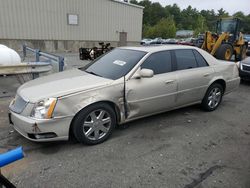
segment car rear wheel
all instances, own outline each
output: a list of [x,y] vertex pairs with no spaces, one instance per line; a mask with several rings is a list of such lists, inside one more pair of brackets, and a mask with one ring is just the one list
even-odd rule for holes
[[215,83],[216,84],[212,84],[208,89],[203,99],[202,104],[203,109],[207,111],[212,111],[216,109],[220,104],[222,100],[223,94],[223,88],[221,84]]
[[73,124],[73,133],[76,139],[81,143],[87,144],[90,145],[98,144],[103,142],[109,138],[114,128],[116,121],[116,117],[114,111],[111,106],[105,103],[97,103],[86,108],[79,112],[79,113],[76,117]]

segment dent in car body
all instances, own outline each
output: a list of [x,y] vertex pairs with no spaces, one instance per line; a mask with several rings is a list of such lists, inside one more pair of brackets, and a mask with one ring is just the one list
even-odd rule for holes
[[41,132],[41,131],[38,126],[37,123],[33,123],[35,124],[31,127],[34,128],[31,130],[35,133],[37,133]]
[[105,87],[100,88],[89,91],[80,92],[69,95],[63,96],[58,99],[58,102],[54,112],[54,116],[56,117],[65,116],[73,116],[83,109],[92,104],[100,102],[109,102],[116,105],[115,106],[119,109],[119,116],[121,116],[121,121],[124,121],[124,109],[123,100],[121,100],[123,97],[123,84],[121,80],[120,83],[109,85],[105,85]]

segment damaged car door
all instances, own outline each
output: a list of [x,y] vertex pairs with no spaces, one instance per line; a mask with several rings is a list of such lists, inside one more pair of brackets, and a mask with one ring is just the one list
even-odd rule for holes
[[[135,75],[139,73],[139,76],[132,76],[132,78],[128,80],[126,84],[128,111],[128,119],[133,119],[147,115],[152,114],[158,113],[172,108],[175,106],[176,98],[177,86],[176,75],[173,71],[172,60],[170,51],[161,51],[159,52],[153,53],[141,64],[140,69]],[[152,74],[150,77],[150,71],[151,70]],[[149,74],[145,74],[145,72],[149,72]]]
[[214,69],[208,65],[208,64],[204,58],[195,50],[189,49],[180,49],[174,51],[175,53],[177,69],[176,73],[178,82],[178,83],[177,106],[181,106],[189,104],[196,103],[199,101],[201,101],[205,94],[211,80],[213,79],[214,75]]

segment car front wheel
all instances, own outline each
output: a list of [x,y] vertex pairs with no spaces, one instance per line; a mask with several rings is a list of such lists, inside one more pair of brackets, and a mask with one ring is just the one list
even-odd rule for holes
[[98,144],[104,142],[111,134],[114,128],[116,121],[116,117],[114,111],[111,106],[105,103],[97,103],[86,108],[79,112],[74,121],[73,126],[73,133],[75,137],[79,142],[90,145]]
[[223,94],[223,88],[220,84],[216,83],[214,84],[212,84],[208,89],[203,99],[202,104],[203,109],[207,111],[212,111],[216,109],[220,104],[222,100]]

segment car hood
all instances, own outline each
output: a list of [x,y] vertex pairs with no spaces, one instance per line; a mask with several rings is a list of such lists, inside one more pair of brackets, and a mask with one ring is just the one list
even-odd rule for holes
[[240,61],[244,64],[250,65],[250,57],[245,58],[244,60]]
[[25,100],[33,103],[38,101],[44,99],[51,97],[58,97],[78,92],[82,91],[86,91],[90,89],[94,89],[100,87],[111,84],[113,80],[108,79],[93,75],[85,72],[78,69],[74,69],[62,72],[39,78],[28,82],[19,87],[17,92],[19,96],[20,96]]

